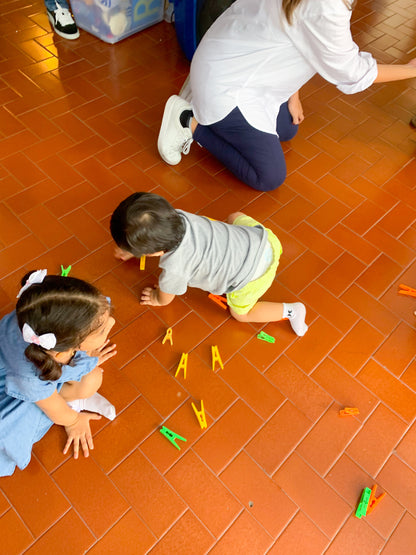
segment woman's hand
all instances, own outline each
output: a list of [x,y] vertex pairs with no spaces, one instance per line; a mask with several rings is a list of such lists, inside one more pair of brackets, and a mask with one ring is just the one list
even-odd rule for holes
[[298,125],[304,120],[303,108],[299,96],[299,92],[297,92],[291,96],[288,101],[288,108],[291,115],[293,124]]
[[89,456],[89,450],[94,448],[90,425],[90,420],[97,420],[102,419],[100,415],[93,413],[78,413],[76,419],[73,424],[65,427],[68,438],[63,451],[64,456],[68,451],[72,443],[73,447],[74,458],[77,459],[79,454],[79,446],[81,445],[85,458]]
[[111,343],[108,338],[102,346],[98,348],[88,352],[88,355],[92,357],[98,357],[98,362],[97,366],[101,366],[105,362],[117,354],[116,348],[116,344]]

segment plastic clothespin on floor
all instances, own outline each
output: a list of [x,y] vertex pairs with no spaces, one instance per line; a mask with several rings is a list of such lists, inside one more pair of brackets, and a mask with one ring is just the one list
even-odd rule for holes
[[210,300],[211,300],[217,304],[222,308],[225,310],[226,310],[228,306],[226,297],[221,296],[210,293],[208,296]]
[[220,355],[218,351],[218,347],[215,345],[213,346],[211,346],[212,360],[212,370],[215,371],[215,363],[218,362],[222,370],[224,368]]
[[355,407],[345,407],[345,408],[340,410],[339,412],[339,416],[343,417],[350,416],[355,416],[360,414],[359,409]]
[[257,338],[264,341],[271,343],[275,343],[275,338],[269,335],[263,331],[262,331],[257,334]]
[[369,503],[372,490],[370,488],[366,487],[363,491],[361,496],[360,501],[355,514],[356,517],[361,519],[364,516],[366,516]]
[[181,436],[170,430],[164,426],[159,431],[179,450],[181,450],[180,446],[178,446],[175,440],[177,439],[186,442],[187,440]]
[[69,274],[71,270],[72,266],[70,265],[66,268],[63,267],[63,265],[61,265],[61,276],[63,277],[67,277]]
[[163,345],[168,339],[170,342],[171,346],[173,346],[172,329],[173,328],[168,328],[165,335],[163,340],[162,343]]
[[182,353],[182,355],[175,374],[175,377],[177,377],[181,369],[182,370],[183,370],[184,375],[184,379],[186,379],[187,365],[188,357],[188,353]]
[[145,270],[145,268],[146,256],[144,255],[140,257],[140,262],[139,269],[141,270]]
[[376,499],[375,494],[377,487],[376,483],[372,488],[366,515],[367,514],[368,516],[376,507],[386,495],[385,491],[377,498]]
[[207,428],[207,425],[205,412],[204,407],[203,400],[201,400],[201,409],[199,412],[198,410],[193,402],[191,403],[192,407],[200,425],[201,429]]
[[398,293],[404,295],[415,297],[416,297],[416,289],[413,288],[404,284],[400,284]]

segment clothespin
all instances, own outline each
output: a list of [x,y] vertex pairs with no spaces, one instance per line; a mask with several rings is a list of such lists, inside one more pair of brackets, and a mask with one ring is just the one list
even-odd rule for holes
[[201,429],[207,428],[206,416],[205,414],[203,400],[201,400],[201,409],[199,412],[193,402],[191,404],[195,414],[199,422]]
[[367,512],[368,516],[381,501],[386,495],[386,493],[385,492],[381,494],[378,498],[375,498],[375,494],[377,487],[376,483],[372,488],[370,497]]
[[360,501],[355,514],[356,517],[361,519],[363,517],[361,516],[366,516],[369,502],[371,494],[371,489],[367,487],[363,490],[360,500]]
[[67,277],[69,274],[71,270],[72,266],[70,265],[66,268],[63,267],[63,265],[61,265],[61,276],[63,277]]
[[213,372],[215,369],[215,363],[218,362],[222,370],[224,368],[223,365],[220,355],[218,351],[218,347],[216,346],[211,346],[212,360],[212,368]]
[[178,439],[183,441],[186,442],[187,440],[164,426],[160,429],[160,431],[178,450],[182,450],[181,449],[177,444],[175,440]]
[[345,408],[339,411],[339,416],[343,417],[348,416],[355,416],[360,414],[359,409],[354,407],[345,407]]
[[227,309],[227,302],[226,297],[212,294],[211,292],[208,296],[209,298],[210,299],[217,304],[222,308],[225,310]]
[[145,268],[146,256],[144,255],[140,257],[140,264],[139,268],[140,270],[144,270]]
[[164,344],[168,339],[170,342],[171,346],[173,346],[172,332],[172,328],[168,328],[165,335],[164,340],[163,338],[162,344]]
[[264,341],[271,343],[275,343],[275,338],[269,335],[263,331],[262,331],[257,334],[257,338]]
[[183,369],[184,375],[184,379],[186,379],[187,363],[188,357],[188,353],[182,353],[182,355],[175,374],[175,376],[176,378],[181,369]]
[[416,289],[412,288],[411,287],[404,284],[400,284],[399,287],[399,294],[415,297],[416,297]]

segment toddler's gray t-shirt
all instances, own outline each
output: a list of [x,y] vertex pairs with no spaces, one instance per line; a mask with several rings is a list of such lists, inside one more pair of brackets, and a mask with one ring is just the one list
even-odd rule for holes
[[159,280],[159,288],[166,293],[180,295],[186,292],[188,286],[195,287],[216,294],[223,294],[238,290],[245,286],[251,279],[254,274],[268,243],[267,231],[261,225],[253,227],[237,225],[230,225],[223,222],[211,220],[205,217],[177,210],[183,219],[186,227],[185,233],[182,241],[178,248],[161,256],[159,266],[162,270]]

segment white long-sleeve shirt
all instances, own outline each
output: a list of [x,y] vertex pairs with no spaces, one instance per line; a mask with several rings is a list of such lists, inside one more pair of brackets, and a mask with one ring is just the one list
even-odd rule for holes
[[237,106],[250,125],[262,131],[276,134],[276,118],[281,105],[317,72],[344,93],[351,94],[364,90],[373,83],[377,75],[377,64],[369,53],[359,51],[351,36],[350,25],[351,12],[342,0],[303,0],[294,12],[293,23],[289,26],[281,9],[281,0],[238,0],[214,22],[203,38],[195,53],[191,66],[192,105],[197,121],[206,126],[222,120]]

